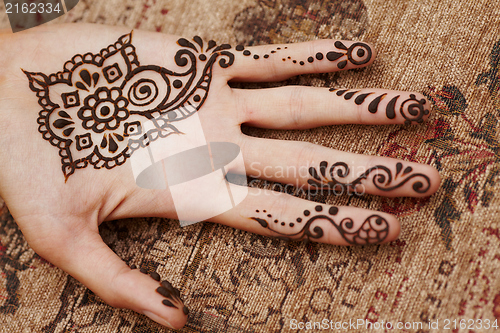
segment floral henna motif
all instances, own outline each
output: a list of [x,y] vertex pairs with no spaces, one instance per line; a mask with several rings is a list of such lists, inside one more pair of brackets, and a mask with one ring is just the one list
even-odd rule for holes
[[[172,123],[188,117],[200,109],[207,97],[212,77],[212,69],[217,60],[220,67],[226,68],[232,65],[235,56],[228,50],[232,47],[224,43],[218,47],[214,41],[208,41],[206,48],[201,38],[195,36],[191,42],[183,38],[178,40],[179,49],[174,57],[175,65],[182,71],[174,71],[154,65],[141,66],[132,43],[132,32],[119,38],[117,42],[95,54],[89,53],[75,56],[64,65],[63,71],[48,75],[24,71],[29,79],[31,90],[37,94],[42,109],[38,116],[39,131],[44,139],[60,149],[62,169],[66,179],[78,169],[84,168],[91,164],[97,169],[104,168],[110,169],[123,164],[135,150],[149,145],[150,141],[180,133]],[[150,119],[155,127],[144,131],[142,124]]]
[[264,217],[251,217],[251,219],[257,221],[261,226],[270,230],[279,238],[287,240],[316,240],[321,238],[325,235],[322,227],[317,223],[325,220],[337,229],[339,233],[346,242],[352,245],[376,244],[385,240],[389,232],[389,223],[382,217],[375,214],[368,217],[358,229],[354,228],[355,222],[350,218],[345,218],[338,222],[333,218],[338,214],[339,209],[333,205],[329,208],[327,213],[323,213],[323,206],[317,205],[314,212],[307,210],[303,210],[303,216],[299,217],[293,222],[285,222],[275,218],[265,210],[256,210],[256,212],[266,216]]
[[[149,274],[148,270],[141,266],[140,272],[144,274],[148,274],[156,281],[160,282],[160,287],[156,288],[156,292],[166,298],[161,302],[166,306],[178,309],[182,308],[183,314],[188,315],[190,310],[184,305],[180,296],[180,291],[172,286],[167,280],[161,281],[161,277],[157,272],[153,272]],[[137,267],[133,264],[130,269],[136,269]]]
[[345,178],[349,175],[350,170],[347,164],[343,162],[338,162],[334,164],[328,169],[328,162],[322,161],[318,169],[310,166],[309,173],[313,178],[308,180],[308,184],[314,188],[328,191],[334,193],[345,188],[353,189],[371,174],[374,174],[372,181],[373,185],[378,189],[386,192],[394,190],[401,187],[411,180],[415,180],[411,188],[417,193],[422,194],[428,191],[431,185],[430,180],[428,176],[420,173],[413,173],[413,168],[409,166],[403,169],[403,164],[399,162],[396,165],[396,172],[394,176],[389,168],[385,166],[379,165],[370,168],[352,182],[348,183],[344,183],[338,180],[338,178]]
[[[402,102],[399,108],[400,113],[405,119],[405,124],[411,124],[412,122],[421,123],[424,121],[423,117],[429,114],[430,110],[425,106],[430,106],[425,99],[418,100],[414,94],[410,94],[410,97]],[[345,100],[350,100],[354,97],[354,103],[358,105],[365,104],[367,97],[370,101],[370,97],[376,93],[367,93],[354,90],[330,88],[330,92],[336,92],[337,97],[343,96]],[[388,119],[394,119],[396,116],[396,105],[401,96],[397,95],[390,100],[386,107],[386,115]],[[368,106],[368,111],[373,114],[378,112],[380,102],[387,97],[387,93],[384,93],[371,100]]]

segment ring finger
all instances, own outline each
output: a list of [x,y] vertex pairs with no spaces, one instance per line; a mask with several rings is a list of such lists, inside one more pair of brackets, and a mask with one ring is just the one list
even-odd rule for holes
[[244,156],[246,171],[250,176],[294,185],[304,189],[337,194],[350,193],[359,195],[364,193],[392,197],[402,196],[421,197],[428,196],[437,191],[440,181],[440,176],[436,169],[427,165],[385,157],[369,156],[350,153],[335,150],[305,142],[295,142],[246,137],[243,141],[242,151]]

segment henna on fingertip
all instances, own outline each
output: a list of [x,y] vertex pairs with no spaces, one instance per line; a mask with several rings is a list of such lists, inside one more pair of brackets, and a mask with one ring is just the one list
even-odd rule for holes
[[[367,109],[371,114],[375,114],[379,112],[385,112],[387,119],[391,120],[396,119],[398,112],[404,120],[404,124],[407,125],[416,123],[421,124],[430,113],[431,106],[426,98],[417,98],[416,94],[412,93],[406,98],[403,98],[401,93],[391,96],[386,92],[382,93],[369,92],[365,89],[352,90],[348,89],[330,88],[329,91],[334,92],[336,96],[341,97],[347,101],[353,100],[354,103],[359,106],[363,105],[367,105]],[[387,104],[384,111],[380,105],[382,101],[387,98],[391,98]]]
[[249,217],[260,224],[260,226],[270,231],[271,235],[282,239],[293,240],[319,240],[326,234],[322,227],[315,222],[326,221],[337,230],[342,238],[350,245],[357,245],[378,244],[383,242],[389,234],[390,225],[386,219],[380,215],[376,214],[371,215],[365,219],[359,228],[355,228],[355,223],[352,217],[346,217],[339,221],[336,216],[339,214],[339,208],[335,206],[325,207],[321,205],[315,205],[314,211],[308,210],[304,210],[301,216],[298,217],[292,222],[275,217],[266,211],[254,210],[259,216]]
[[307,170],[313,178],[307,181],[309,185],[313,188],[327,191],[327,193],[336,193],[338,188],[345,189],[343,188],[354,189],[365,181],[369,176],[373,174],[372,183],[376,189],[387,192],[399,189],[409,182],[413,181],[411,188],[417,194],[425,194],[431,187],[431,180],[426,174],[414,172],[411,166],[404,167],[400,161],[396,165],[396,171],[393,176],[393,171],[385,165],[378,165],[371,167],[351,182],[342,182],[340,179],[349,177],[350,169],[346,162],[337,162],[333,164],[328,169],[328,161],[322,161],[318,168],[311,167]]
[[[142,273],[148,275],[156,281],[160,282],[160,286],[156,290],[156,292],[165,298],[161,303],[166,306],[177,309],[181,309],[185,315],[189,315],[189,309],[184,304],[181,297],[180,291],[174,287],[172,285],[169,281],[165,280],[161,281],[160,275],[155,271],[150,273],[146,268],[142,267],[138,270]],[[136,269],[137,267],[133,264],[130,269]]]
[[166,306],[178,309],[181,308],[184,314],[187,315],[189,314],[189,309],[184,305],[180,295],[180,291],[172,286],[166,279],[160,283],[160,287],[155,290],[166,299],[161,302]]

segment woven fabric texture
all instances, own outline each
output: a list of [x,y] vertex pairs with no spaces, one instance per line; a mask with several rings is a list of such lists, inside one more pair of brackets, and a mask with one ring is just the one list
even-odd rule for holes
[[[292,332],[291,321],[315,322],[327,319],[336,322],[355,320],[423,323],[422,329],[409,329],[405,332],[443,332],[428,327],[429,321],[460,320],[465,319],[500,320],[500,184],[500,32],[500,0],[478,0],[242,0],[238,1],[224,0],[81,0],[77,7],[54,22],[88,22],[118,25],[191,37],[195,35],[225,43],[250,45],[304,41],[322,38],[358,39],[372,43],[378,49],[378,58],[370,68],[342,73],[300,76],[279,84],[298,84],[322,87],[372,87],[423,92],[434,103],[433,114],[427,123],[416,126],[332,126],[304,131],[277,131],[243,128],[248,135],[288,140],[299,140],[356,153],[395,157],[433,165],[441,172],[442,186],[435,195],[425,199],[333,196],[315,196],[312,200],[337,205],[350,205],[384,211],[397,215],[403,224],[400,239],[387,245],[362,247],[341,247],[312,243],[288,243],[209,223],[180,228],[177,221],[150,218],[109,222],[101,225],[101,234],[108,245],[127,263],[155,270],[179,288],[191,311],[183,332]],[[0,200],[0,332],[171,332],[141,315],[108,306],[80,283],[38,256],[27,244],[4,204]],[[0,28],[9,28],[5,8],[0,1]],[[494,332],[490,329],[458,329],[453,332]],[[277,84],[250,85],[265,87]],[[261,183],[270,188],[273,184]]]

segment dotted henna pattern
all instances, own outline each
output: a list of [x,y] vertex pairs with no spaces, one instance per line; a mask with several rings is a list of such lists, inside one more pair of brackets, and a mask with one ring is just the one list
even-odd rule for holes
[[394,176],[392,172],[388,167],[381,165],[375,166],[370,168],[352,182],[346,183],[342,182],[338,179],[345,178],[349,175],[350,170],[347,164],[343,162],[338,162],[334,164],[328,169],[328,162],[322,161],[317,169],[313,167],[308,168],[309,173],[313,178],[308,180],[308,184],[312,187],[334,193],[345,188],[353,189],[371,174],[375,174],[372,180],[373,185],[378,189],[386,192],[394,190],[401,187],[409,181],[414,180],[412,188],[416,193],[422,194],[428,191],[431,185],[429,177],[421,173],[413,173],[413,168],[409,166],[403,169],[403,164],[399,162],[396,165],[396,172]]
[[[294,59],[290,56],[285,56],[280,59],[284,62],[291,60],[293,64],[298,64],[302,66],[306,65],[306,63],[312,63],[315,61],[320,61],[324,59],[331,61],[338,61],[337,66],[340,69],[344,69],[349,62],[356,66],[361,66],[366,64],[371,60],[373,53],[369,45],[361,42],[357,42],[353,44],[348,48],[340,41],[336,41],[334,44],[336,50],[327,52],[326,55],[320,52],[310,56],[306,59],[300,60]],[[263,58],[267,60],[270,56],[275,55],[280,51],[288,49],[288,47],[278,47],[270,51],[270,54],[264,54]],[[252,52],[248,50],[242,45],[237,45],[235,49],[241,52],[245,56],[252,56]],[[257,54],[253,54],[253,58],[257,60],[261,58],[261,56]]]
[[[132,42],[132,33],[120,37],[118,41],[97,53],[77,54],[64,65],[63,71],[48,75],[24,71],[29,80],[31,90],[37,94],[39,105],[43,108],[38,117],[39,131],[46,140],[59,149],[63,173],[66,179],[78,169],[86,168],[90,164],[97,169],[103,168],[110,169],[125,163],[134,151],[157,139],[180,133],[173,124],[188,117],[201,108],[208,94],[212,77],[212,67],[218,62],[219,67],[226,68],[233,64],[234,56],[228,44],[217,46],[214,41],[209,41],[206,46],[199,36],[195,36],[192,42],[182,38],[177,41],[180,48],[174,56],[175,65],[182,70],[176,71],[153,65],[141,65]],[[150,119],[155,127],[145,131],[142,124]]]
[[338,213],[339,209],[334,206],[329,207],[327,212],[323,212],[324,207],[320,205],[316,205],[313,212],[308,210],[304,210],[302,215],[292,222],[281,221],[273,218],[272,214],[268,214],[266,210],[261,211],[257,209],[255,212],[264,216],[250,218],[257,222],[264,228],[271,230],[276,237],[286,240],[311,240],[323,238],[324,234],[323,228],[317,222],[324,221],[328,222],[337,229],[339,233],[346,242],[352,245],[376,244],[384,241],[389,233],[389,223],[382,217],[375,214],[367,217],[359,228],[354,228],[355,222],[350,218],[344,218],[339,222],[334,218]]

